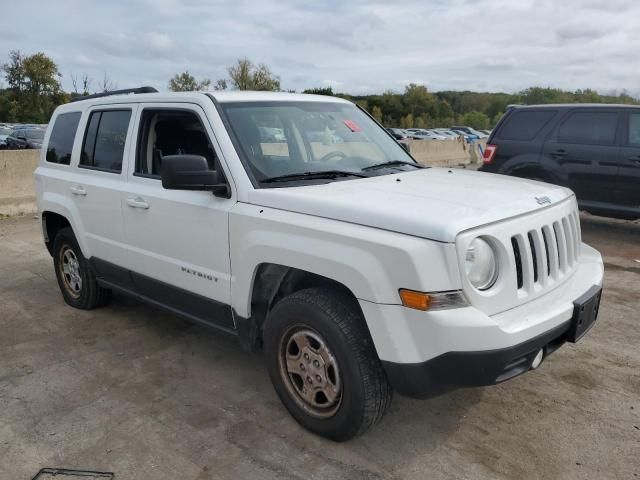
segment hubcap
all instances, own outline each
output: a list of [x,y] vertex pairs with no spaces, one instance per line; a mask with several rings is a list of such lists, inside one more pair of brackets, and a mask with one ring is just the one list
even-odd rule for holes
[[74,251],[68,246],[64,246],[61,251],[60,256],[60,267],[62,276],[66,290],[74,297],[79,297],[82,289],[82,278],[80,272],[80,265],[77,257]]
[[327,418],[333,416],[339,408],[342,398],[339,367],[336,360],[329,349],[326,343],[318,333],[306,328],[294,327],[283,336],[280,347],[280,371],[284,382],[295,401],[311,415],[321,418]]

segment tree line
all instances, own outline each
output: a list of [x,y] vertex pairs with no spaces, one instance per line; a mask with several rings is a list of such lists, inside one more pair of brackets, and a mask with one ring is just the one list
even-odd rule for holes
[[[347,93],[335,92],[330,87],[310,88],[302,92],[307,93],[336,96],[353,101],[369,111],[373,117],[388,127],[417,128],[448,127],[455,124],[470,126],[479,129],[492,129],[510,104],[583,103],[615,103],[640,104],[640,100],[625,93],[603,95],[592,89],[569,91],[546,87],[532,87],[516,93],[496,93],[465,91],[446,91],[430,92],[425,85],[409,84],[402,92],[386,91],[382,94],[368,95],[351,95]],[[0,67],[7,87],[0,86],[0,122],[47,123],[55,107],[78,96],[115,90],[118,85],[105,73],[101,79],[93,79],[87,73],[69,73],[73,91],[65,92],[61,85],[62,74],[54,60],[40,52],[28,56],[19,51],[10,51],[9,60]],[[281,81],[266,64],[256,64],[244,57],[227,68],[227,77],[213,81],[208,78],[196,79],[188,70],[177,74],[168,81],[167,88],[172,91],[219,90],[248,90],[281,91]]]

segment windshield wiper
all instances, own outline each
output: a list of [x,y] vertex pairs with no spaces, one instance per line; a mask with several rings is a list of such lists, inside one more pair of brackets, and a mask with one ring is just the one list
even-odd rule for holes
[[420,169],[425,167],[417,163],[404,161],[400,160],[392,160],[385,162],[381,163],[362,168],[361,170],[364,171],[372,170],[380,168],[390,167],[398,165],[408,165]]
[[338,177],[343,177],[352,176],[362,178],[368,177],[362,173],[336,170],[327,170],[325,171],[311,171],[299,173],[295,173],[265,178],[267,179],[260,180],[260,183],[270,183],[302,180],[325,179],[334,179]]

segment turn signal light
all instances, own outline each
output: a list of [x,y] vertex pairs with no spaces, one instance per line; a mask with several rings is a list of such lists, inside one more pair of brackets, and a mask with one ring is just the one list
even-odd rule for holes
[[423,311],[429,310],[431,311],[465,307],[469,305],[463,293],[459,290],[427,293],[405,289],[400,289],[399,294],[403,306]]
[[425,311],[429,309],[431,299],[429,295],[425,293],[411,290],[404,289],[400,289],[399,294],[402,301],[403,306],[419,310]]

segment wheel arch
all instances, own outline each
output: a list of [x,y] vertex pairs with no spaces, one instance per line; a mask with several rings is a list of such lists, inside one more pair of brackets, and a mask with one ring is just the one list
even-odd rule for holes
[[235,316],[241,342],[246,349],[256,350],[262,347],[262,329],[270,311],[277,302],[288,295],[298,291],[310,288],[322,288],[347,295],[352,298],[359,308],[357,297],[349,287],[338,281],[306,270],[284,265],[272,263],[262,263],[256,266],[250,291],[251,297],[250,318]]

